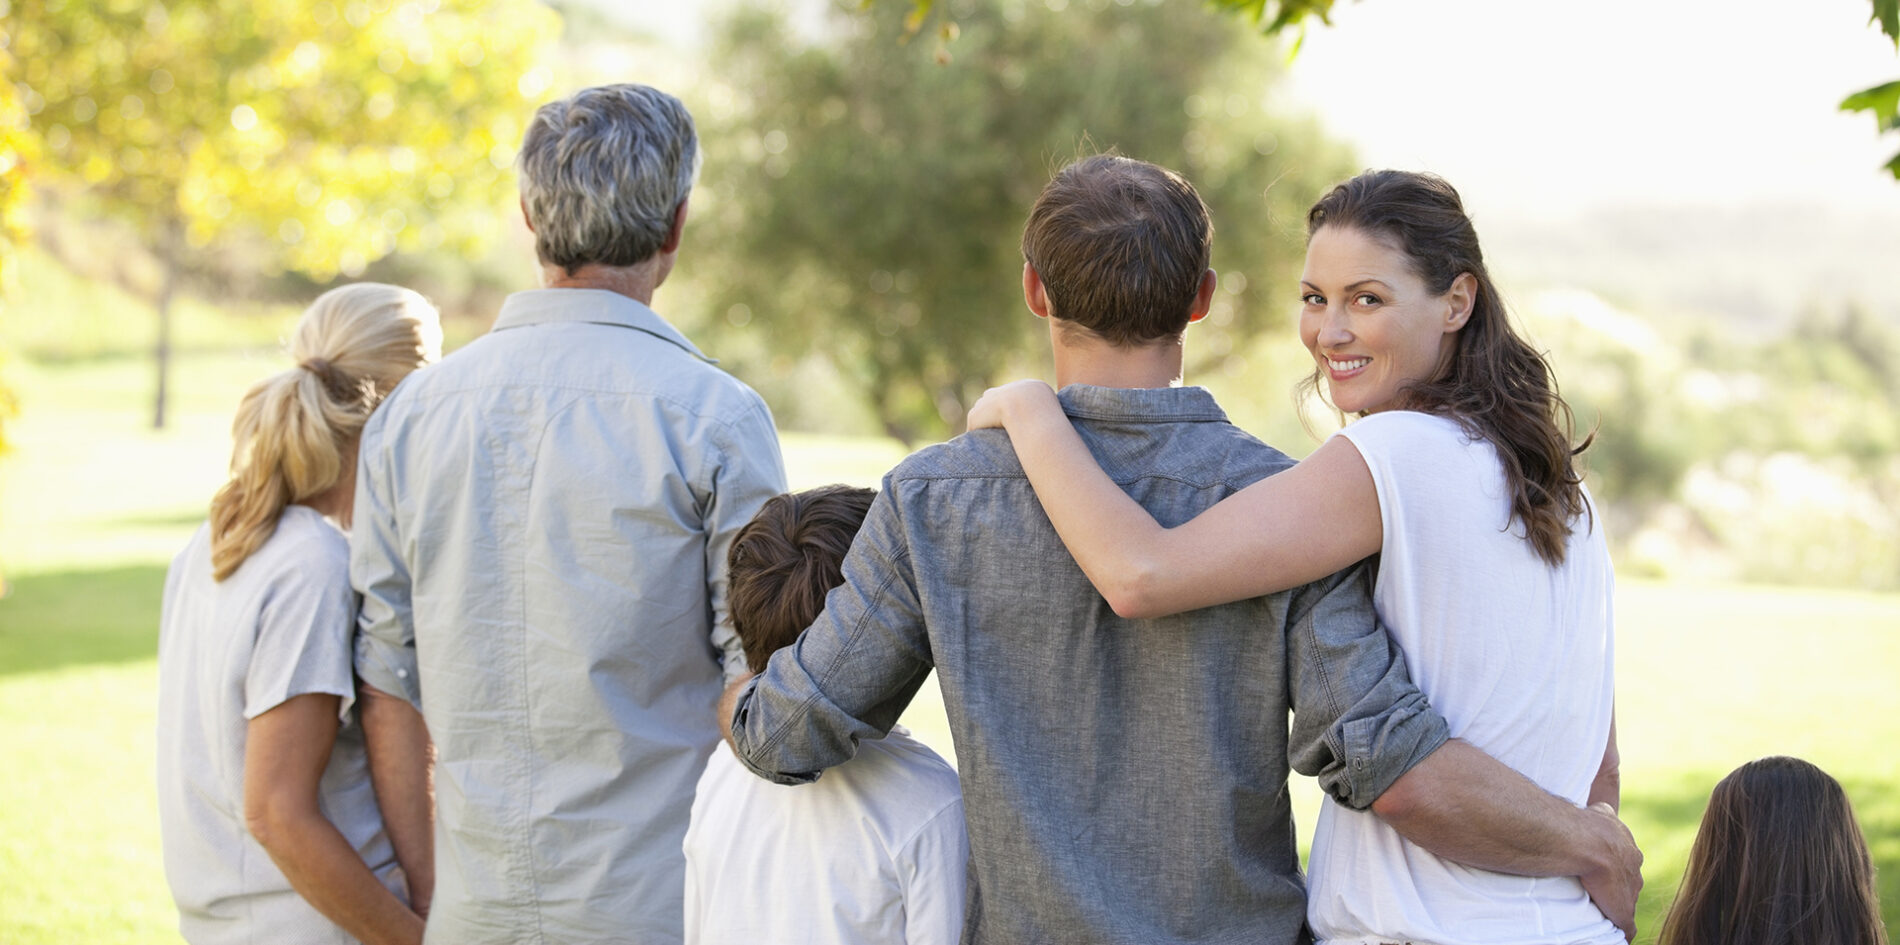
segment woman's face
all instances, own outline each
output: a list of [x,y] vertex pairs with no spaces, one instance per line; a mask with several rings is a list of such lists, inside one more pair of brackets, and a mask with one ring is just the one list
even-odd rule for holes
[[1314,233],[1309,242],[1302,279],[1301,337],[1328,383],[1331,401],[1345,413],[1377,412],[1397,406],[1397,397],[1406,386],[1432,379],[1451,352],[1456,333],[1469,316],[1476,279],[1462,274],[1447,292],[1435,296],[1413,270],[1405,253],[1357,229],[1327,226]]

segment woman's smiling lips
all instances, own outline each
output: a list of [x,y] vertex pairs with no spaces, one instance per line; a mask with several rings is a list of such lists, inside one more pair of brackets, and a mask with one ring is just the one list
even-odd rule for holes
[[1325,361],[1331,375],[1335,379],[1343,379],[1353,376],[1370,364],[1372,358],[1362,357],[1342,360],[1327,356]]

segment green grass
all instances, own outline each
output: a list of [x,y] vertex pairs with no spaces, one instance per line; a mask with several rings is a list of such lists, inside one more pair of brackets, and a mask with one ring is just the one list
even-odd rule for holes
[[[0,460],[0,564],[12,590],[0,603],[0,751],[12,764],[0,790],[0,942],[10,944],[175,942],[175,921],[160,867],[153,791],[156,611],[166,565],[196,525],[226,463],[228,414],[246,383],[282,366],[281,359],[248,346],[236,352],[199,351],[180,361],[175,424],[162,434],[146,430],[147,364],[121,353],[12,363],[26,411],[12,429],[17,452]],[[1882,897],[1890,927],[1900,917],[1900,685],[1900,596],[1628,581],[1619,590],[1619,725],[1623,744],[1625,813],[1648,855],[1640,941],[1653,940],[1712,784],[1735,765],[1761,755],[1790,752],[1818,762],[1845,782],[1881,869]],[[787,466],[794,488],[836,481],[872,484],[902,453],[886,441],[787,435]],[[948,755],[947,725],[929,689],[905,722]],[[1318,799],[1308,783],[1297,782],[1304,831]]]

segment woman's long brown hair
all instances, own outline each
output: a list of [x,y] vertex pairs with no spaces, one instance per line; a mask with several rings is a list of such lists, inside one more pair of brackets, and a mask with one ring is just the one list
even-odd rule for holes
[[[1589,512],[1574,458],[1590,445],[1595,434],[1572,446],[1574,419],[1543,356],[1517,334],[1485,266],[1477,235],[1454,187],[1435,175],[1391,170],[1370,171],[1338,185],[1309,210],[1308,238],[1326,226],[1357,230],[1402,252],[1433,294],[1443,295],[1461,274],[1470,273],[1478,284],[1474,306],[1467,323],[1457,332],[1452,355],[1436,377],[1409,386],[1401,393],[1403,408],[1455,418],[1471,435],[1490,441],[1500,457],[1511,496],[1512,521],[1521,522],[1536,553],[1550,565],[1562,564],[1572,523]],[[1301,383],[1304,390],[1319,389],[1318,368]]]
[[1744,764],[1716,785],[1696,836],[1676,899],[1663,923],[1658,945],[1886,945],[1870,853],[1840,782],[1809,762],[1779,755]]

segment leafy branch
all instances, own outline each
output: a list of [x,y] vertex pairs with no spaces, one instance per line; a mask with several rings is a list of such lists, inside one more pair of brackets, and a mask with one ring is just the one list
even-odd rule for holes
[[[1851,112],[1862,111],[1872,113],[1880,133],[1900,130],[1900,79],[1858,91],[1848,96],[1840,104],[1840,110]],[[1884,34],[1895,41],[1896,51],[1900,51],[1900,0],[1871,0],[1873,11],[1871,21],[1878,22]],[[1900,152],[1884,165],[1896,179],[1900,181]]]

